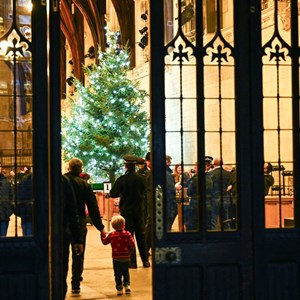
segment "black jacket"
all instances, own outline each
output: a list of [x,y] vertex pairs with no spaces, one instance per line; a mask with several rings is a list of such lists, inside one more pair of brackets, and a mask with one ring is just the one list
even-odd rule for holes
[[119,177],[116,181],[110,192],[110,196],[114,198],[120,197],[119,208],[121,213],[125,210],[134,212],[138,212],[144,209],[144,206],[143,206],[146,189],[146,182],[145,177],[137,173],[133,170],[128,170],[125,174]]
[[274,179],[272,175],[268,174],[265,173],[264,176],[264,194],[265,196],[268,195],[270,187],[273,186],[274,182]]
[[13,191],[11,186],[7,178],[1,173],[0,174],[0,221],[9,221],[11,214],[12,216],[13,210]]
[[71,240],[75,243],[84,243],[81,237],[80,228],[81,230],[78,213],[76,196],[74,190],[70,181],[67,176],[62,175],[62,188],[63,214],[63,229],[66,234],[71,236]]
[[89,215],[92,221],[94,226],[100,231],[104,228],[100,214],[99,208],[97,202],[97,200],[92,189],[91,185],[77,175],[70,172],[64,174],[69,178],[74,190],[76,196],[78,213],[81,225],[82,226],[86,226],[85,221],[86,217],[85,206],[86,204],[89,212]]

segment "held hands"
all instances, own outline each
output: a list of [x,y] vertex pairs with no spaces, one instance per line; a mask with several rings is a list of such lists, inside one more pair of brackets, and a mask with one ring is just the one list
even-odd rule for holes
[[74,244],[74,247],[76,255],[78,256],[83,253],[84,247],[84,245],[82,244]]
[[105,238],[106,236],[106,232],[103,228],[103,230],[101,230],[100,234],[101,238]]

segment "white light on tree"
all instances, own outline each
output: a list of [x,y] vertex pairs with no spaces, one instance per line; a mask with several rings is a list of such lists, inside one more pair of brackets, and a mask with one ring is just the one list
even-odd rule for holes
[[116,177],[123,171],[123,155],[130,154],[143,157],[149,150],[149,121],[143,105],[148,94],[138,87],[138,82],[128,79],[127,74],[129,63],[128,48],[121,52],[117,45],[117,35],[110,32],[107,36],[108,49],[104,52],[99,51],[97,64],[93,64],[83,68],[88,83],[84,86],[78,79],[74,78],[74,82],[78,95],[78,99],[70,98],[71,105],[70,111],[62,117],[62,139],[63,157],[65,162],[75,156],[81,159],[84,165],[84,171],[89,173],[94,181],[109,181],[114,182]]

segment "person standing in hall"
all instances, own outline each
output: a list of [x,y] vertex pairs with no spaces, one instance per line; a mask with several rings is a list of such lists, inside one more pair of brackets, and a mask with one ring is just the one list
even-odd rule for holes
[[[150,206],[150,202],[151,194],[150,196],[151,178],[151,174],[150,165],[151,167],[150,160],[150,153],[149,151],[146,155],[145,159],[139,159],[137,163],[138,167],[137,173],[145,177],[146,182],[145,203],[145,235],[146,247],[148,252],[148,254],[151,247],[151,230],[150,223],[147,223],[148,219],[148,218],[152,217],[150,216],[150,212],[151,208],[148,206]],[[143,160],[143,164],[142,168],[139,167],[139,163]]]
[[265,162],[264,165],[264,195],[267,196],[269,192],[271,186],[273,186],[274,182],[274,178],[271,174],[273,167],[271,163],[267,162]]
[[229,212],[230,210],[229,216],[230,214],[231,229],[232,229],[236,228],[237,224],[237,203],[238,199],[237,190],[237,172],[236,167],[232,167],[230,171],[230,180],[228,188],[227,186],[227,191],[229,194],[231,198],[231,206]]
[[138,169],[136,172],[136,173],[141,175],[141,176],[145,177],[146,182],[147,186],[147,188],[145,193],[144,204],[145,224],[146,226],[147,208],[147,193],[149,188],[149,184],[148,181],[150,169],[149,170],[144,159],[142,158],[138,158],[137,163],[136,162]]
[[[184,218],[184,222],[186,231],[199,230],[199,204],[201,203],[201,199],[199,183],[198,166],[198,162],[195,162],[194,167],[194,175],[189,182],[187,194],[190,198],[189,205],[183,206]],[[205,172],[205,196],[204,200],[206,205],[205,204],[206,214],[206,227],[209,231],[211,228],[211,206],[212,192],[213,182],[211,177],[208,172]]]
[[214,167],[209,173],[211,177],[213,182],[212,195],[212,205],[211,226],[211,230],[218,230],[218,220],[220,216],[221,228],[225,230],[230,229],[231,225],[229,221],[230,219],[229,210],[231,206],[231,199],[230,195],[227,191],[227,189],[230,184],[230,180],[231,176],[230,172],[223,168],[223,163],[221,158],[214,158]]
[[[148,255],[146,250],[145,235],[145,206],[144,206],[146,187],[146,181],[144,177],[135,172],[137,157],[133,155],[126,155],[124,158],[124,163],[126,171],[125,174],[119,177],[114,184],[110,192],[110,197],[115,198],[120,197],[119,207],[120,213],[126,220],[125,230],[129,231],[133,237],[135,236],[141,259],[143,263],[143,267],[150,267]],[[130,268],[137,268],[136,251],[131,254],[131,261]]]
[[123,286],[125,289],[125,294],[131,294],[130,283],[130,278],[129,269],[131,253],[135,250],[135,243],[133,238],[130,232],[125,230],[125,219],[121,216],[113,216],[111,222],[114,231],[109,233],[106,237],[106,233],[101,233],[101,240],[104,245],[111,244],[114,273],[117,292],[117,295],[123,295]]
[[7,234],[8,227],[10,219],[11,214],[12,216],[13,210],[13,192],[12,187],[9,181],[3,173],[2,170],[2,166],[0,166],[0,237],[5,237]]
[[146,246],[146,250],[149,256],[149,252],[152,247],[152,229],[153,225],[152,223],[153,203],[151,191],[152,182],[151,163],[151,154],[152,153],[148,152],[145,157],[145,167],[144,167],[146,171],[145,174],[147,188],[146,191],[146,201],[147,205],[146,212],[145,217],[146,215],[145,234]]
[[176,195],[175,182],[174,178],[172,174],[173,172],[171,168],[170,168],[172,160],[172,156],[166,155],[166,203],[167,207],[166,212],[166,227],[167,231],[171,231],[172,225],[177,215],[178,211],[176,199]]
[[77,158],[74,158],[69,161],[69,172],[64,175],[67,176],[71,183],[75,193],[77,201],[77,206],[80,224],[81,237],[84,245],[84,249],[82,253],[78,255],[78,252],[72,243],[72,277],[71,281],[72,287],[72,293],[76,294],[80,294],[80,283],[83,279],[82,276],[84,265],[84,256],[87,230],[86,225],[86,216],[85,205],[88,207],[89,215],[94,225],[100,232],[104,231],[104,226],[100,214],[99,209],[95,195],[90,184],[80,177],[83,170],[83,164],[81,160]]
[[205,172],[209,172],[213,169],[212,160],[213,162],[213,157],[209,156],[205,156]]
[[136,164],[137,166],[137,173],[141,173],[139,174],[144,175],[143,173],[145,172],[145,166],[146,168],[145,160],[141,157],[140,156],[137,160]]
[[175,187],[179,185],[181,186],[180,190],[181,189],[184,187],[187,187],[188,183],[190,179],[188,172],[183,171],[181,162],[175,165],[173,172],[174,179],[175,183]]
[[33,193],[33,167],[26,167],[27,170],[20,180],[17,184],[17,196],[15,209],[14,213],[21,218],[21,224],[23,236],[29,236],[33,235],[33,215],[34,196]]

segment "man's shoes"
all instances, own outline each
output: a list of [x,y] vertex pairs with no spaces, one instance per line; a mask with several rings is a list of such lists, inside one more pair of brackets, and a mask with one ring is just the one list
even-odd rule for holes
[[72,294],[80,294],[80,288],[76,289],[72,289],[72,292],[71,290]]
[[125,294],[130,294],[131,292],[130,285],[126,285],[124,286],[125,290]]
[[118,289],[117,291],[117,295],[123,295],[123,289]]
[[137,264],[135,263],[131,263],[129,266],[129,268],[134,269],[138,268],[137,267]]
[[143,267],[145,268],[149,268],[150,266],[150,262],[148,261],[144,262],[143,263]]

